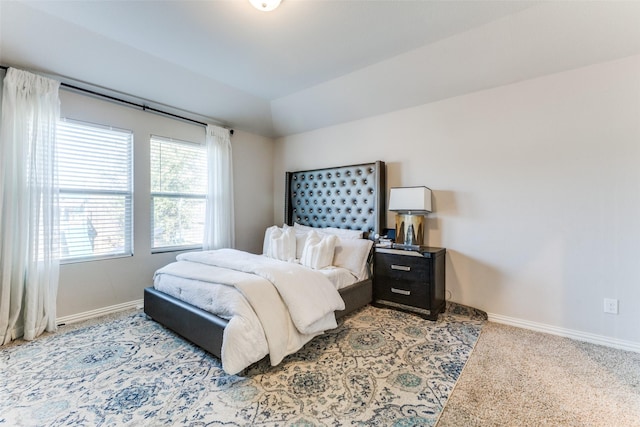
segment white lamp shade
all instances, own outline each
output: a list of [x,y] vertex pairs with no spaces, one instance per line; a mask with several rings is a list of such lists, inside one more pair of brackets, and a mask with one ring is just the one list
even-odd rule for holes
[[391,188],[390,191],[389,205],[388,210],[392,211],[418,213],[427,213],[431,212],[431,191],[429,188],[422,186],[416,187],[399,187]]

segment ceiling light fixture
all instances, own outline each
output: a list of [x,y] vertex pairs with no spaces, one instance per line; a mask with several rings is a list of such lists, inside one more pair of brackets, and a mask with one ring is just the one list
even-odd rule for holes
[[280,5],[281,1],[282,0],[249,0],[250,2],[256,9],[267,12],[275,9]]

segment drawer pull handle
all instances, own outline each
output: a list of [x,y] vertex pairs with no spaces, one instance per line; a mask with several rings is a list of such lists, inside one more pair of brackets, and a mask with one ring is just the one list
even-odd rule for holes
[[411,291],[404,290],[395,288],[391,288],[391,292],[394,293],[403,295],[408,296],[411,294]]
[[391,267],[392,270],[408,271],[407,272],[411,270],[411,267],[407,266],[400,265],[396,265],[392,264]]

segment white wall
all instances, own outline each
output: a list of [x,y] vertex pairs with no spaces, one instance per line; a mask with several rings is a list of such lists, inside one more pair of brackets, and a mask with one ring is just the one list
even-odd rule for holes
[[[273,224],[273,215],[274,203],[273,194],[274,188],[273,161],[274,143],[273,139],[241,131],[236,130],[232,138],[234,177],[236,248],[255,253],[262,253],[263,238],[265,229]],[[284,185],[280,184],[277,180],[275,185]]]
[[[133,109],[109,102],[61,90],[61,115],[68,118],[129,129],[134,132],[134,255],[130,257],[61,265],[57,308],[59,317],[68,316],[142,299],[144,287],[151,285],[153,272],[158,268],[174,260],[177,252],[150,254],[150,203],[149,138],[151,134],[196,142],[204,142],[204,127]],[[273,177],[271,163],[273,152],[273,142],[269,139],[244,132],[236,132],[232,138],[234,164],[236,227],[236,247],[251,251],[260,251],[262,242],[255,239],[255,229],[263,229],[272,223],[273,201],[271,196]]]
[[[434,213],[429,215],[426,244],[447,247],[447,290],[450,299],[498,315],[591,334],[640,343],[640,267],[640,62],[640,56],[634,56],[378,116],[280,139],[276,142],[274,166],[275,199],[274,216],[277,224],[283,220],[283,189],[279,182],[285,171],[384,160],[387,164],[388,186],[426,185],[433,190]],[[620,315],[603,314],[604,297],[620,299]],[[389,214],[386,222],[392,227],[394,217]]]

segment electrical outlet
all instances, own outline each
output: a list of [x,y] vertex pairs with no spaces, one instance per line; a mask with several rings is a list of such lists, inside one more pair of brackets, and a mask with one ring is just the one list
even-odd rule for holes
[[618,301],[617,299],[613,299],[605,298],[604,301],[604,312],[607,313],[614,314],[618,314]]

